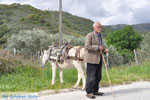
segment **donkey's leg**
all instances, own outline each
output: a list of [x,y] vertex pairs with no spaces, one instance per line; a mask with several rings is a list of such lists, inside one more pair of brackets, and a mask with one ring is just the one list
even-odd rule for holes
[[57,67],[55,63],[53,62],[51,62],[52,68],[52,85],[54,85],[56,76],[56,71]]
[[82,75],[81,73],[82,81],[82,90],[85,90],[86,82],[85,74],[82,68]]
[[78,71],[78,79],[76,84],[74,85],[77,87],[78,87],[81,79],[82,79],[82,90],[86,90],[85,89],[86,82],[85,73],[83,69],[83,65],[84,67],[83,62],[79,61],[78,61],[74,63],[77,63],[73,65],[77,66],[76,67]]
[[[74,85],[74,88],[79,88],[79,84],[81,79],[81,75],[80,74],[79,71],[78,71],[78,78],[76,84]],[[77,69],[78,70],[78,69]]]
[[63,69],[59,66],[58,66],[60,70],[59,74],[61,83],[65,82],[63,80]]
[[86,82],[86,75],[85,75],[87,67],[87,63],[82,62],[84,63],[83,66],[85,67],[81,68],[84,70],[82,70],[83,72],[82,77],[83,87],[82,85],[82,90],[85,90]]
[[80,69],[80,73],[82,80],[82,90],[85,90],[86,81],[84,68],[82,67],[84,66],[83,63],[84,62],[79,62],[80,66],[79,71]]
[[76,84],[75,83],[74,88],[78,88],[79,86],[82,75],[82,68],[80,67],[82,67],[79,63],[78,61],[73,61],[73,63],[78,72],[78,78]]

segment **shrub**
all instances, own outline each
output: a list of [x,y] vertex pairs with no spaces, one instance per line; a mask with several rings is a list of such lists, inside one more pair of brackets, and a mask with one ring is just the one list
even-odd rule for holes
[[13,59],[13,55],[9,52],[5,50],[0,50],[0,75],[6,73],[12,73],[15,65],[15,59]]
[[4,24],[3,23],[0,27],[0,38],[4,36],[8,31],[8,27]]
[[122,30],[118,30],[113,32],[109,34],[108,33],[107,41],[108,45],[112,45],[116,48],[120,55],[124,57],[124,59],[125,59],[127,60],[123,63],[125,63],[133,59],[133,50],[139,48],[140,46],[140,42],[142,41],[142,37],[140,33],[139,35],[139,33],[134,31],[132,27],[128,26],[124,26]]
[[49,46],[50,41],[52,41],[55,39],[49,40],[51,39],[50,36],[51,35],[48,35],[45,31],[36,29],[32,29],[34,30],[25,30],[19,31],[19,33],[18,34],[14,34],[10,37],[8,39],[7,44],[7,48],[13,50],[11,49],[15,48],[21,51],[22,52],[28,53],[35,52],[39,51],[41,48],[45,48],[44,49]]
[[140,45],[141,48],[137,50],[137,55],[139,60],[142,62],[147,59],[150,59],[150,40],[149,42],[150,36],[150,32],[146,33],[143,39],[143,40]]
[[[20,33],[16,34],[15,34],[8,38],[7,44],[7,48],[12,50],[14,48],[18,49],[19,50],[21,51],[19,52],[29,53],[33,52],[37,52],[42,49],[47,49],[50,44],[51,46],[53,42],[59,42],[59,34],[47,34],[45,31],[37,29],[32,29],[34,30],[23,30],[18,32]],[[84,46],[85,37],[80,36],[79,38],[78,36],[78,38],[72,35],[63,35],[63,41],[66,42],[71,41],[72,45],[77,45]]]

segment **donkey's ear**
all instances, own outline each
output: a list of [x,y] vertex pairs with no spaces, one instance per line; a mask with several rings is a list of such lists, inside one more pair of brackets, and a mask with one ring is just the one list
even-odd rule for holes
[[45,53],[48,51],[44,50],[44,54]]
[[58,47],[59,45],[59,43],[57,42],[53,42],[51,47]]
[[50,48],[53,46],[48,46]]
[[71,40],[68,40],[68,44],[71,45]]
[[44,51],[41,51],[41,55],[43,55]]

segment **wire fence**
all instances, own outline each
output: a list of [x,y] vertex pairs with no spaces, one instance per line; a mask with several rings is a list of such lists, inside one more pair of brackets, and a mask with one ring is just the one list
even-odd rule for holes
[[[1,50],[0,48],[0,75],[2,75],[4,73],[12,73],[14,69],[14,68],[18,66],[18,63],[16,66],[15,62],[20,62],[21,66],[24,65],[28,65],[29,63],[29,66],[42,67],[41,64],[40,52],[31,52],[25,53],[27,52],[21,52],[17,50],[15,51]],[[128,58],[128,62],[124,63],[125,62],[122,56],[105,55],[104,55],[106,63],[108,67],[108,68],[117,67],[123,67],[130,66],[134,64],[135,66],[135,64],[139,66],[143,64],[143,62],[149,62],[150,60],[150,54],[148,53],[138,53],[140,52],[136,53],[136,60],[135,58],[131,60],[129,59]],[[104,67],[104,64],[103,65]]]
[[[107,54],[105,55],[104,56],[108,67],[119,66],[130,65],[134,63],[135,64],[140,65],[145,61],[150,61],[150,54],[142,52],[143,53],[139,52],[141,53],[137,52],[139,53],[134,52],[136,53],[136,56],[134,56],[134,59],[130,60],[132,59],[128,59],[127,58],[128,62],[124,63],[125,62],[123,57],[121,56],[115,56]],[[15,49],[13,51],[9,52],[10,51],[5,52],[2,50],[0,50],[0,58],[4,57],[5,56],[7,58],[15,58],[20,57],[24,60],[27,60],[32,62],[33,63],[39,64],[40,66],[41,62],[40,55],[40,51],[34,52],[27,52],[29,53],[19,51]]]
[[105,57],[107,64],[109,67],[118,66],[129,66],[133,64],[139,65],[143,65],[141,64],[146,61],[150,61],[150,54],[144,53],[136,53],[136,57],[135,54],[133,59],[126,59],[128,62],[125,63],[124,58],[121,56],[107,56],[109,57],[105,56]]
[[[117,66],[130,65],[134,63],[135,64],[140,65],[145,61],[150,61],[150,54],[146,53],[138,53],[140,52],[136,53],[135,51],[134,59],[125,59],[129,61],[125,63],[124,58],[122,56],[118,56],[110,55],[108,54],[104,55],[108,68],[109,67]],[[34,62],[40,64],[41,64],[40,53],[40,51],[34,52],[27,52],[29,53],[19,51],[15,49],[12,51],[11,52],[14,58],[15,57],[21,56],[23,59],[28,60],[32,62]],[[1,53],[0,55],[1,57]]]
[[33,62],[39,64],[40,64],[40,56],[39,52],[31,52],[25,53],[27,52],[21,52],[17,50],[18,51],[13,50],[15,51],[4,50],[0,50],[0,58],[3,58],[1,59],[5,58],[6,60],[15,59],[19,59],[26,60],[24,62],[27,60],[31,62]]

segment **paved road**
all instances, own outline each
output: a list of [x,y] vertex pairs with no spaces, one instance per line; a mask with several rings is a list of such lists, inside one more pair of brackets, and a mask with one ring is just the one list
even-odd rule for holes
[[[104,96],[99,96],[99,97],[97,96],[95,100],[150,100],[150,82],[134,82],[134,83],[126,85],[113,86],[113,90],[114,92],[115,98],[112,97],[111,90],[109,87],[100,88],[100,92],[101,91],[105,93]],[[89,99],[84,95],[86,95],[85,91],[83,91],[77,90],[79,91],[74,91],[65,93],[61,93],[42,96],[38,97],[38,100],[91,100]]]

